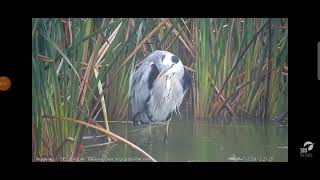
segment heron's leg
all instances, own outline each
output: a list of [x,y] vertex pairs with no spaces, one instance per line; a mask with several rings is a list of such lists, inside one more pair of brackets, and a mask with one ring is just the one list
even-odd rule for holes
[[168,143],[168,136],[169,128],[169,124],[171,120],[171,117],[166,123],[166,129],[164,138],[163,142],[166,143]]
[[148,143],[151,143],[152,141],[152,123],[149,123],[148,126],[148,132],[149,136],[148,139]]

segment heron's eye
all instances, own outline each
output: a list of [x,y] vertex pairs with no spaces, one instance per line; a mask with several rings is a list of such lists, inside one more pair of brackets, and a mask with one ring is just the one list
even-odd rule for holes
[[163,61],[165,57],[165,56],[164,54],[161,58],[162,63]]
[[178,57],[174,55],[173,57],[172,55],[172,62],[176,64],[179,62],[179,58]]

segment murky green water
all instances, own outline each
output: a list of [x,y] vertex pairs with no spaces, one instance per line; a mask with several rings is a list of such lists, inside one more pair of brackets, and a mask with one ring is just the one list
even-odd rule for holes
[[[152,138],[150,142],[149,138],[148,129],[141,127],[134,128],[131,123],[127,125],[127,134],[126,132],[126,123],[111,123],[110,127],[112,131],[130,140],[148,153],[158,161],[201,162],[201,161],[226,162],[245,161],[260,162],[264,161],[269,162],[288,161],[288,126],[280,126],[271,122],[267,123],[260,123],[259,120],[244,120],[236,119],[232,120],[212,119],[194,119],[185,117],[181,119],[175,117],[170,124],[168,144],[163,143],[163,139],[165,131],[165,126],[161,125],[157,125],[152,130]],[[86,147],[82,157],[82,161],[149,161],[135,150],[128,146],[118,142],[111,145],[96,147]],[[84,141],[86,145],[95,144],[105,141],[104,137]]]

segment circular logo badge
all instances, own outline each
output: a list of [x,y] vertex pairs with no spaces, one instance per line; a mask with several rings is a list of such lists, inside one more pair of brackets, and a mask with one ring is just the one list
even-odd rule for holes
[[0,79],[0,91],[7,91],[11,86],[11,82],[9,78],[5,76],[1,76]]

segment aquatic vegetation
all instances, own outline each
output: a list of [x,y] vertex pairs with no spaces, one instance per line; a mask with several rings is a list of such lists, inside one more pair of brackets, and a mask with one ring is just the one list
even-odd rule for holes
[[104,129],[109,130],[108,120],[126,121],[128,106],[128,87],[131,68],[138,62],[155,50],[160,49],[167,50],[177,54],[193,77],[193,88],[186,98],[186,102],[191,102],[193,115],[197,117],[207,117],[228,114],[232,116],[253,116],[268,119],[288,110],[288,18],[261,19],[241,18],[214,18],[196,19],[176,18],[172,19],[158,18],[140,18],[134,19],[112,18],[35,18],[32,21],[32,153],[33,159],[45,157],[57,160],[61,157],[66,157],[70,159],[79,157],[82,147],[82,137],[87,127],[68,121],[57,121],[45,118],[43,116],[53,116],[77,119],[92,123],[97,119],[104,119]]

